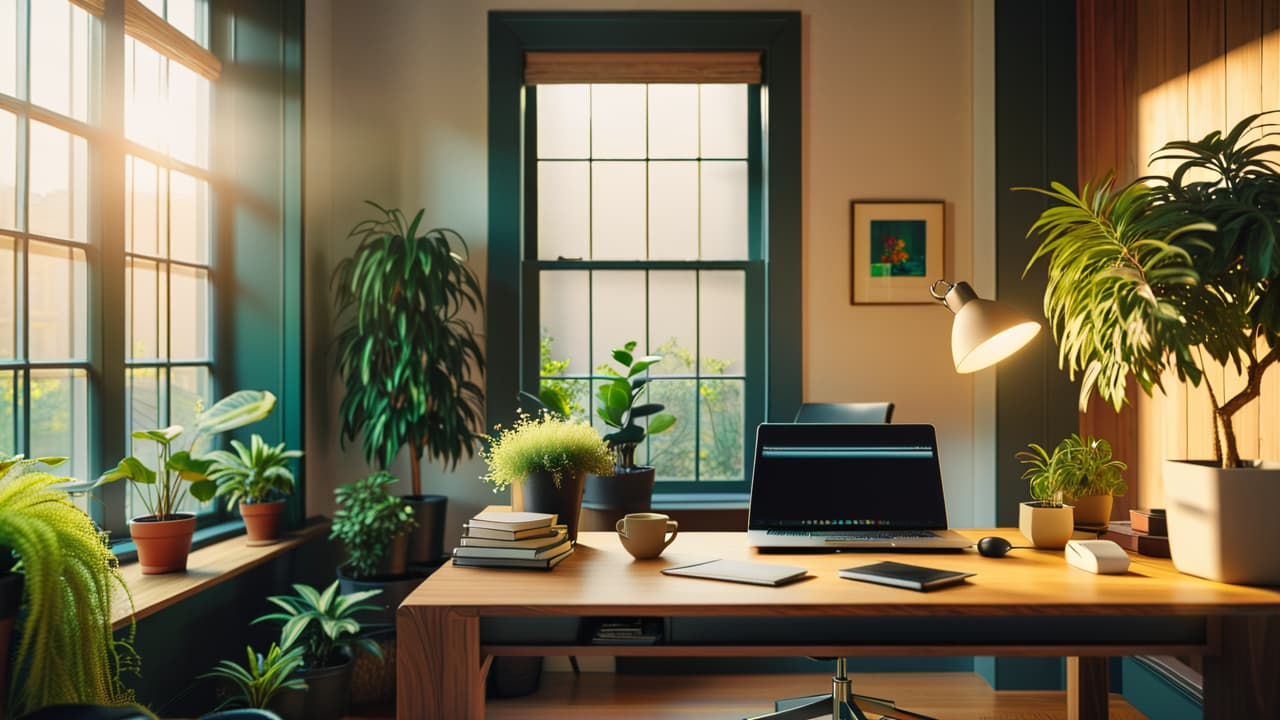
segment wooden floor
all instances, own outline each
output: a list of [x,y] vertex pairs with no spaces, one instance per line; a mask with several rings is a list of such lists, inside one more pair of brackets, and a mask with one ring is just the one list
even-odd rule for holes
[[[822,674],[730,675],[694,675],[672,676],[550,672],[543,674],[539,691],[532,695],[508,700],[489,700],[487,718],[491,720],[709,720],[743,718],[770,710],[774,699],[818,693],[830,688],[830,676]],[[1065,720],[1067,716],[1063,692],[993,691],[978,674],[950,672],[861,674],[852,676],[855,691],[874,696],[896,699],[901,707],[945,720]],[[1111,720],[1146,720],[1144,716],[1117,695],[1112,695]]]

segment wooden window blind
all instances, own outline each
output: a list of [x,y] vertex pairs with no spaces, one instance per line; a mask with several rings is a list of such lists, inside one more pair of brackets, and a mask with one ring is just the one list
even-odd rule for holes
[[525,52],[524,82],[529,85],[584,83],[735,83],[759,84],[762,78],[761,53],[757,51],[711,52],[544,52]]
[[[174,27],[146,7],[138,0],[124,0],[125,33],[170,59],[180,63],[211,81],[217,81],[221,71],[221,63],[214,54]],[[105,0],[69,0],[74,4],[93,15],[100,17],[105,13]]]

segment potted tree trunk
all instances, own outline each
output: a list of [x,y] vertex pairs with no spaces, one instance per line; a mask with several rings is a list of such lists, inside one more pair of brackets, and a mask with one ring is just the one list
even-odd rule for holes
[[[639,403],[645,392],[649,368],[661,361],[663,357],[655,355],[635,356],[636,342],[632,341],[620,349],[613,350],[612,357],[621,367],[621,372],[611,369],[597,392],[599,403],[597,414],[613,431],[603,436],[615,455],[615,466],[609,474],[588,474],[584,502],[585,507],[606,512],[610,525],[628,513],[650,511],[656,471],[653,466],[637,466],[635,458],[636,450],[647,436],[664,432],[674,426],[676,419],[672,414],[662,412],[665,406],[658,403]],[[646,418],[646,425],[636,422]]]
[[1243,119],[1227,133],[1213,132],[1198,141],[1168,142],[1152,159],[1175,164],[1170,175],[1152,175],[1117,190],[1110,176],[1076,193],[1057,183],[1043,193],[1058,203],[1044,212],[1030,231],[1044,236],[1031,261],[1049,260],[1045,310],[1059,344],[1061,364],[1074,375],[1082,372],[1081,405],[1093,391],[1120,409],[1130,375],[1150,395],[1166,369],[1173,369],[1179,380],[1199,386],[1210,366],[1233,365],[1244,374],[1245,384],[1230,397],[1219,398],[1210,386],[1216,453],[1214,461],[1170,460],[1163,465],[1172,561],[1180,571],[1219,581],[1266,584],[1280,584],[1280,556],[1255,550],[1280,543],[1280,528],[1271,511],[1280,501],[1280,468],[1240,457],[1234,423],[1237,413],[1260,395],[1263,374],[1280,358],[1280,190],[1280,174],[1270,157],[1280,150],[1259,113]]
[[248,545],[268,545],[277,541],[280,533],[280,521],[286,497],[293,492],[294,476],[289,466],[291,460],[302,456],[302,451],[285,449],[285,444],[269,445],[255,432],[248,447],[236,440],[230,441],[234,452],[223,450],[211,452],[205,457],[212,461],[208,476],[217,483],[216,495],[226,498],[228,511],[238,506],[246,527]]
[[337,339],[337,370],[346,387],[340,410],[344,443],[360,437],[366,461],[384,470],[390,467],[403,447],[409,448],[411,494],[407,498],[417,522],[409,543],[410,563],[435,563],[445,555],[443,537],[447,498],[422,494],[421,463],[424,456],[452,467],[475,451],[483,416],[483,393],[475,378],[484,371],[483,356],[467,313],[477,312],[483,304],[478,279],[466,263],[466,244],[458,233],[444,228],[418,232],[425,211],[420,210],[410,222],[401,211],[369,203],[379,215],[359,222],[347,237],[358,241],[355,253],[338,264],[332,278],[340,327]]
[[175,450],[177,441],[184,436],[184,428],[176,424],[162,429],[134,431],[133,439],[157,443],[159,466],[154,471],[135,456],[126,457],[99,478],[95,487],[121,480],[128,480],[134,484],[148,513],[130,520],[130,532],[138,553],[138,561],[144,574],[159,574],[185,570],[196,521],[194,514],[178,510],[188,494],[199,501],[211,500],[216,492],[216,483],[207,477],[213,462],[200,454],[200,444],[206,438],[259,421],[269,415],[275,405],[276,397],[268,391],[239,391],[224,398],[197,416],[196,426],[185,449]]

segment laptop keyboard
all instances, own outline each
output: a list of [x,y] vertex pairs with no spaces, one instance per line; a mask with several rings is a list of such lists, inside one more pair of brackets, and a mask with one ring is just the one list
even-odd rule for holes
[[771,529],[766,532],[771,536],[802,537],[812,537],[822,539],[827,542],[863,542],[908,539],[919,539],[936,538],[938,534],[925,530],[864,530],[855,532],[843,531],[836,532],[825,531],[781,530]]

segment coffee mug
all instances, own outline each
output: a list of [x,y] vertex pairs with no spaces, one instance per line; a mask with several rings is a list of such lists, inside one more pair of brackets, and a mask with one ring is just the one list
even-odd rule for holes
[[[667,515],[656,513],[631,513],[616,522],[616,530],[625,549],[637,559],[650,559],[658,557],[663,551],[678,535],[678,522],[670,519]],[[669,530],[670,536],[666,537]]]

